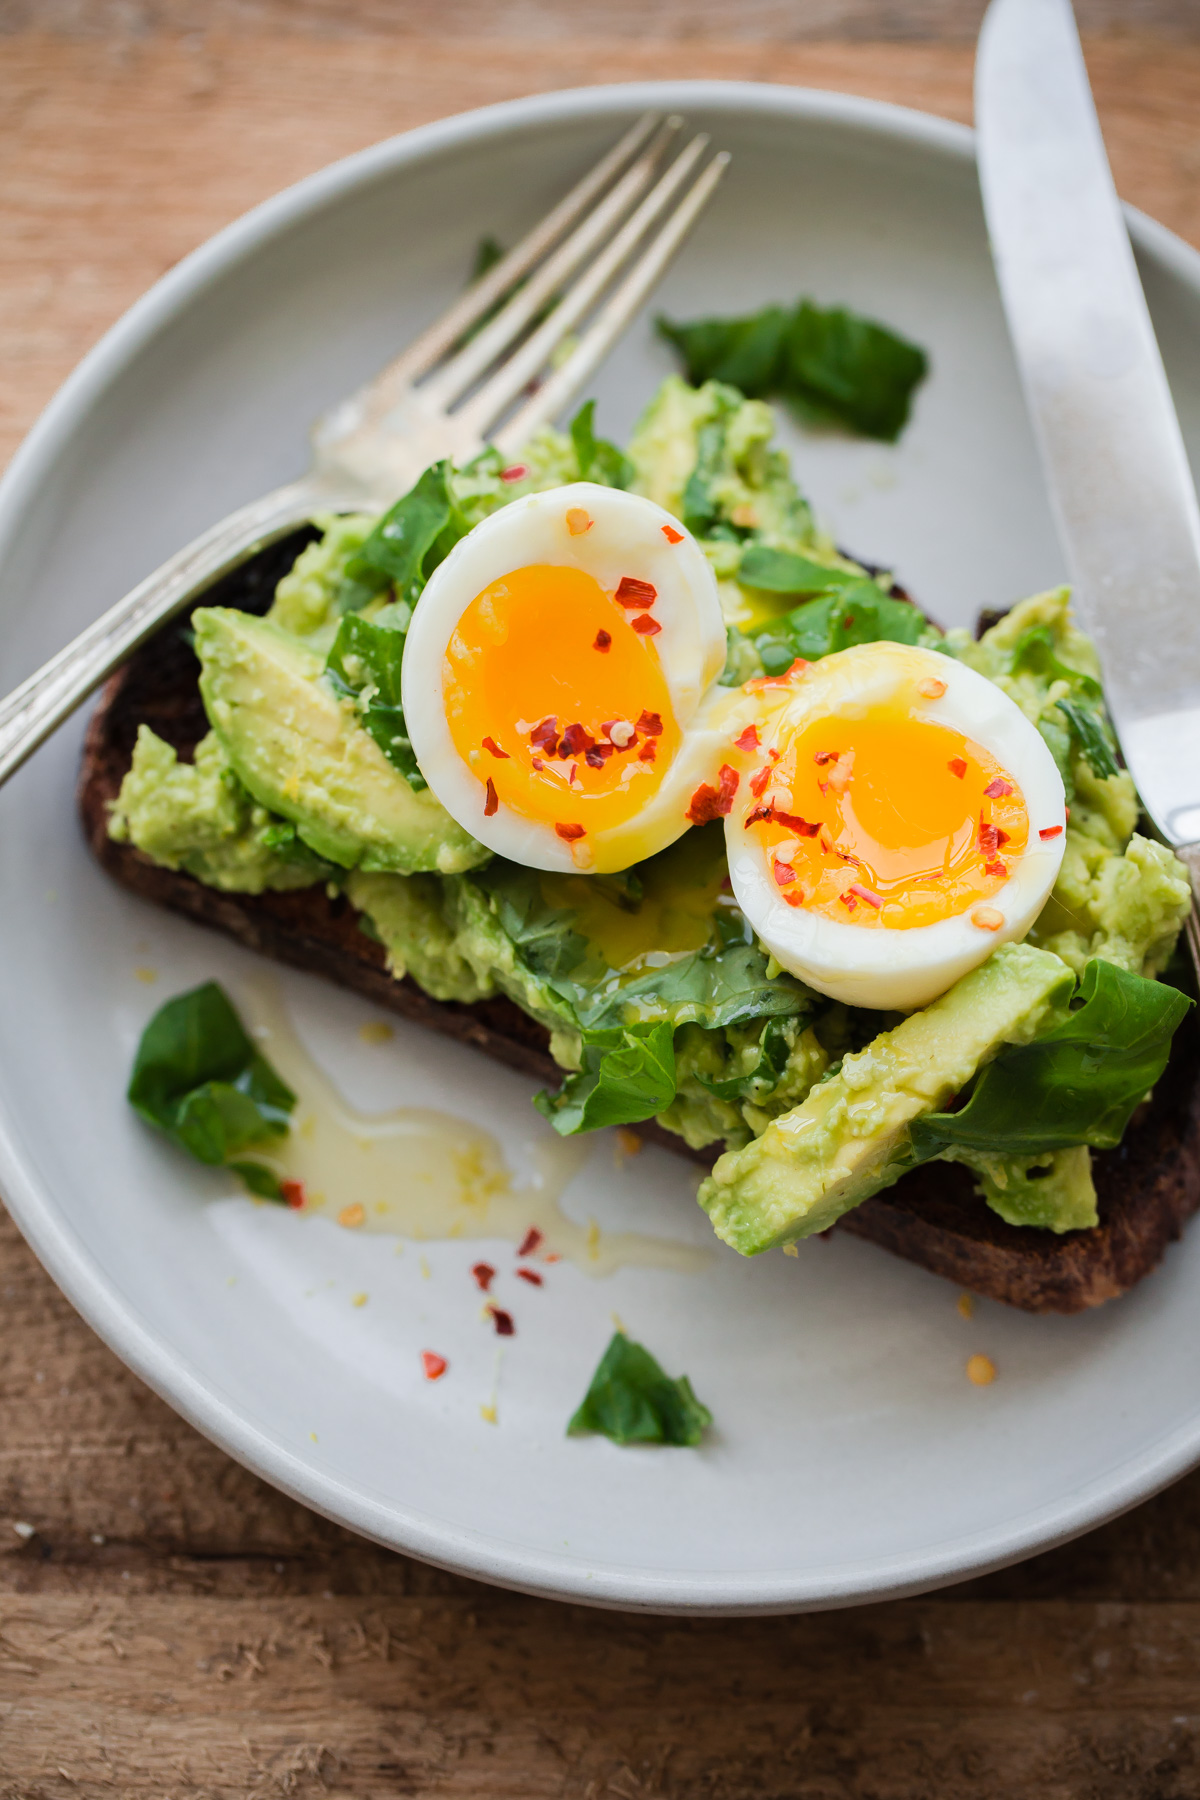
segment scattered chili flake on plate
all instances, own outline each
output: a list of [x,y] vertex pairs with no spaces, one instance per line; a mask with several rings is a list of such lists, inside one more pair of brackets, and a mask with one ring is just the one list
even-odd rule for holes
[[543,1285],[543,1278],[540,1274],[533,1270],[525,1268],[518,1268],[516,1272],[519,1277],[528,1283],[539,1287]]
[[448,1368],[448,1362],[446,1358],[434,1352],[426,1350],[421,1352],[421,1358],[424,1374],[427,1380],[435,1381],[441,1378]]
[[541,1229],[535,1226],[531,1226],[522,1239],[515,1254],[520,1258],[527,1258],[535,1253],[544,1240],[544,1234]]
[[493,1321],[496,1334],[502,1336],[515,1336],[515,1324],[511,1314],[505,1310],[492,1305],[487,1310]]
[[496,1273],[494,1266],[482,1261],[472,1266],[471,1273],[478,1287],[485,1292],[489,1291],[491,1283]]

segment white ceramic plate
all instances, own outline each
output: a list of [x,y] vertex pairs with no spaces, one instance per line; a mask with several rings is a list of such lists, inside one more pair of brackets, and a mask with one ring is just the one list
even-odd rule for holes
[[[135,902],[94,868],[81,843],[71,800],[82,727],[63,730],[0,796],[0,1188],[37,1253],[83,1314],[125,1360],[201,1430],[278,1486],[371,1537],[437,1563],[535,1592],[638,1608],[748,1612],[820,1607],[930,1587],[1063,1540],[1147,1496],[1200,1456],[1200,1341],[1194,1327],[1200,1230],[1128,1299],[1082,1319],[1031,1318],[983,1303],[966,1322],[950,1286],[849,1238],[745,1263],[717,1246],[701,1274],[631,1268],[600,1281],[560,1263],[539,1293],[503,1278],[519,1324],[502,1363],[496,1425],[483,1421],[496,1350],[467,1271],[480,1250],[511,1271],[512,1246],[439,1243],[396,1257],[393,1243],[250,1203],[140,1128],[121,1097],[139,1028],[163,997],[214,975],[238,998],[263,966],[218,938]],[[739,309],[804,292],[876,313],[931,348],[934,372],[898,449],[784,433],[823,519],[862,556],[893,565],[939,619],[960,623],[1059,578],[1061,569],[1002,323],[966,130],[874,103],[766,86],[665,84],[556,94],[450,120],[373,149],[314,177],[234,225],[168,275],[101,343],[54,401],[0,488],[0,683],[7,689],[184,540],[221,514],[302,468],[308,422],[378,365],[457,290],[481,234],[512,241],[643,107],[679,108],[735,153],[730,177],[658,297],[675,316]],[[313,979],[279,974],[287,1005],[314,1054],[362,1107],[434,1103],[489,1125],[519,1172],[544,1134],[523,1080],[413,1028],[376,1047],[357,1036],[371,1009]],[[709,1402],[718,1426],[701,1451],[634,1451],[562,1435],[616,1314]],[[700,1246],[711,1243],[686,1162],[652,1150],[617,1170],[607,1137],[566,1195],[572,1214]],[[1200,449],[1200,257],[1143,218],[1133,231],[1184,429]],[[622,435],[670,360],[643,321],[597,381],[601,426]],[[995,1358],[1000,1378],[986,1390],[968,1385],[963,1363],[977,1349]],[[436,1386],[422,1380],[417,1352],[428,1345],[452,1361]]]

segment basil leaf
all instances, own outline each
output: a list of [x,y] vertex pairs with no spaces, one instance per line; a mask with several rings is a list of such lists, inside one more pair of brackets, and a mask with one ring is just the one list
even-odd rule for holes
[[809,601],[751,634],[767,674],[772,675],[785,671],[797,657],[811,662],[851,646],[883,640],[916,645],[928,629],[926,619],[912,603],[885,596],[874,582],[861,577],[836,591]]
[[629,489],[636,472],[632,464],[614,443],[596,437],[594,429],[595,400],[588,400],[571,422],[570,433],[579,469],[579,479],[619,489]]
[[535,1096],[535,1105],[563,1136],[615,1125],[627,1125],[651,1118],[671,1104],[676,1094],[676,1072],[672,1023],[665,1021],[655,1024],[583,1032],[582,1070],[567,1077],[558,1095],[544,1091]]
[[373,622],[356,613],[344,616],[327,658],[324,674],[336,693],[354,698],[359,720],[388,759],[416,792],[428,786],[419,768],[407,730],[401,702],[401,672],[407,630],[384,620],[389,613],[411,616],[406,607],[390,607]]
[[970,1148],[992,1155],[1028,1155],[1082,1144],[1109,1149],[1119,1143],[1134,1110],[1161,1075],[1169,1055],[1172,1035],[1193,1002],[1173,987],[1131,973],[1098,958],[1087,963],[1076,998],[1082,1003],[1065,1021],[1029,1045],[1006,1050],[984,1068],[965,1107],[954,1113],[929,1115],[913,1123],[910,1139],[920,1162],[951,1146]]
[[256,1049],[219,984],[210,982],[167,1002],[152,1018],[142,1035],[127,1092],[128,1100],[141,1117],[198,1160],[210,1165],[228,1164],[244,1175],[239,1152],[287,1135],[296,1097]]
[[696,1397],[687,1376],[669,1379],[653,1356],[644,1348],[619,1331],[614,1334],[596,1370],[584,1400],[567,1425],[568,1435],[603,1434],[617,1444],[654,1443],[695,1447],[713,1420],[710,1412]]
[[739,1076],[725,1080],[712,1080],[697,1069],[696,1075],[699,1083],[721,1100],[732,1101],[756,1097],[758,1083],[773,1089],[782,1074],[791,1051],[781,1021],[769,1020],[760,1039],[758,1061],[752,1069]]
[[800,596],[820,595],[861,583],[864,578],[861,572],[822,565],[797,553],[775,549],[756,543],[748,546],[742,556],[737,577],[740,583],[763,591]]
[[429,576],[468,528],[453,501],[448,485],[451,464],[444,460],[427,467],[411,490],[385,513],[346,568],[347,577],[356,582],[374,581],[376,590],[390,582],[401,598],[415,601]]
[[883,326],[843,307],[823,308],[802,299],[792,310],[772,305],[748,317],[700,320],[685,325],[659,318],[658,331],[681,352],[688,380],[696,386],[711,379],[736,386],[750,398],[783,397],[815,419],[835,422],[866,436],[894,442],[908,421],[913,392],[929,371],[926,352]]
[[1064,698],[1055,703],[1058,711],[1066,718],[1070,727],[1073,743],[1094,774],[1101,779],[1109,778],[1118,774],[1118,766],[1107,736],[1102,718],[1097,709],[1083,702]]

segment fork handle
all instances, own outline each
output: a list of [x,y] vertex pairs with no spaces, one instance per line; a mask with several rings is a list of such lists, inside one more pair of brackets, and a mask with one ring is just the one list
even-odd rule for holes
[[342,503],[320,484],[308,478],[280,487],[224,518],[177,552],[0,702],[0,786],[22,763],[143,640],[202,589],[252,551],[275,540],[322,509],[338,510]]

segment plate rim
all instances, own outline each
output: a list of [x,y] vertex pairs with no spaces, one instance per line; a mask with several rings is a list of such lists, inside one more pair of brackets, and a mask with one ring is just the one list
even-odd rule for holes
[[[916,1594],[1006,1566],[1070,1540],[1150,1498],[1200,1461],[1200,1412],[1080,1490],[979,1532],[921,1549],[796,1573],[669,1572],[613,1563],[591,1568],[581,1558],[522,1547],[372,1497],[311,1464],[240,1413],[181,1351],[166,1342],[100,1267],[23,1157],[0,1110],[0,1190],[13,1221],[61,1291],[99,1337],[155,1393],[218,1447],[287,1495],[375,1542],[444,1569],[531,1595],[608,1608],[664,1614],[748,1616],[823,1610]],[[231,222],[169,270],[110,327],[63,383],[19,447],[0,483],[0,560],[6,556],[30,500],[92,406],[152,337],[248,253],[378,176],[524,128],[647,109],[765,112],[915,145],[960,163],[974,161],[974,133],[966,126],[885,101],[783,84],[703,80],[628,83],[557,90],[455,114],[371,145],[308,175]],[[1200,253],[1160,223],[1126,205],[1135,250],[1166,268],[1200,297]]]

